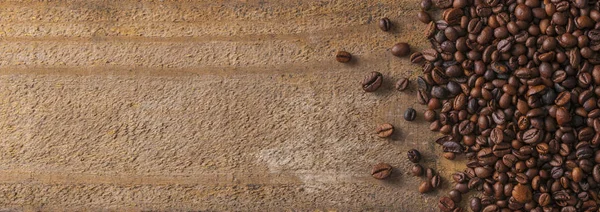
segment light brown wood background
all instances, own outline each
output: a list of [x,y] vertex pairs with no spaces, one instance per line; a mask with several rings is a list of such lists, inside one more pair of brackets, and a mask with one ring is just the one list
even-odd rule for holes
[[[442,191],[421,196],[417,190],[420,179],[410,176],[406,151],[415,147],[423,152],[425,166],[436,168],[446,177],[459,166],[437,156],[440,150],[433,143],[436,134],[428,131],[421,114],[426,109],[414,100],[416,89],[414,81],[421,68],[409,63],[408,58],[392,57],[388,50],[396,42],[409,42],[416,51],[427,47],[422,35],[424,24],[418,23],[415,15],[418,9],[418,0],[342,1],[287,0],[237,1],[121,1],[2,1],[0,7],[0,208],[11,210],[113,210],[346,211],[436,211],[438,197],[451,186],[447,177]],[[359,84],[364,75],[374,70],[384,73],[384,86],[376,93],[364,93]],[[384,181],[373,180],[369,174],[371,166],[378,162],[388,162],[396,168],[391,179]],[[396,125],[397,133],[390,139],[378,139],[373,132],[376,126],[384,121]],[[347,50],[356,57],[352,64],[335,63],[334,55],[337,50]],[[392,90],[393,81],[401,77],[410,77],[413,83],[407,92]],[[377,21],[382,17],[389,17],[396,27],[388,33],[378,30]],[[415,122],[405,122],[401,117],[407,107],[414,107],[420,115]]]

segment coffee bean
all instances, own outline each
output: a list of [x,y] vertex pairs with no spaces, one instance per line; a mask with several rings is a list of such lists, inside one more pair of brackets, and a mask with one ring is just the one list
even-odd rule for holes
[[471,198],[470,203],[469,205],[472,211],[480,211],[482,208],[482,206],[480,198],[476,197],[472,197],[474,198]]
[[408,56],[410,53],[410,48],[409,44],[405,43],[397,43],[392,47],[391,52],[394,56],[401,57]]
[[428,110],[424,112],[424,119],[429,122],[434,122],[437,117],[437,115],[435,111],[433,110]]
[[430,183],[430,181],[426,180],[422,182],[421,183],[419,187],[419,192],[421,193],[425,193],[429,192],[433,190],[433,188]]
[[417,112],[413,108],[409,108],[405,111],[404,115],[404,119],[407,121],[413,121],[416,117]]
[[336,60],[341,63],[348,63],[352,58],[351,54],[345,51],[338,51],[336,55]]
[[372,169],[371,174],[375,179],[380,179],[378,180],[384,179],[390,176],[392,171],[392,167],[388,164],[384,163],[379,163],[375,165],[374,165]]
[[408,87],[409,83],[410,82],[408,78],[402,78],[400,79],[396,82],[395,87],[398,91],[402,91],[406,89]]
[[432,1],[430,0],[422,0],[420,4],[421,9],[425,10],[429,10],[430,9],[432,5]]
[[414,177],[415,176],[422,176],[424,171],[423,172],[423,168],[422,166],[418,164],[414,164],[411,170],[411,171]]
[[386,123],[382,124],[376,128],[376,133],[380,138],[384,138],[388,137],[392,135],[394,131],[394,127],[390,124],[389,123]]
[[427,12],[423,11],[420,11],[417,13],[417,17],[419,20],[420,21],[427,24],[427,23],[431,22],[431,18]]
[[421,159],[421,155],[419,151],[415,149],[412,149],[407,152],[407,156],[410,161],[414,163],[418,163]]
[[455,208],[455,204],[449,197],[445,197],[445,196],[440,198],[438,206],[439,206],[440,211],[448,212],[453,210]]
[[383,81],[383,76],[381,73],[373,71],[363,79],[362,84],[361,82],[364,91],[369,92],[373,92],[377,90],[381,85]]
[[449,198],[454,202],[456,203],[461,202],[462,198],[462,195],[458,190],[454,189],[448,192],[448,194]]
[[387,31],[386,32],[390,30],[392,26],[391,21],[387,18],[383,17],[385,18],[380,19],[378,24],[379,28],[383,31]]
[[414,52],[416,53],[411,54],[410,59],[411,63],[418,64],[416,63],[421,63],[425,60],[422,54],[423,53],[418,52]]
[[431,179],[431,184],[433,188],[438,188],[440,186],[441,182],[441,177],[437,175],[434,175]]
[[421,53],[424,59],[428,61],[434,61],[438,59],[438,52],[436,50],[432,49],[426,49],[421,52]]

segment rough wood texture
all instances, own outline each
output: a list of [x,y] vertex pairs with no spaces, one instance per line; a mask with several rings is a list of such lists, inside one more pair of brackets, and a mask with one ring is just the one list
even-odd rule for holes
[[[315,210],[436,211],[438,196],[448,190],[451,171],[462,167],[437,156],[440,150],[433,143],[434,136],[421,116],[425,108],[414,101],[416,87],[414,80],[421,68],[390,54],[389,49],[395,42],[409,42],[416,51],[427,47],[426,41],[421,37],[424,26],[414,17],[419,8],[417,0],[345,1],[143,1],[122,0],[118,1],[36,1],[0,3],[0,198],[1,209],[23,210],[240,210],[247,211]],[[421,196],[417,190],[420,179],[411,176],[408,171],[412,164],[406,159],[406,151],[412,148],[421,149],[425,159],[424,165],[438,170],[446,177],[442,191]],[[364,93],[358,82],[371,70],[381,71],[385,77],[385,85],[376,93]],[[378,181],[369,176],[371,165],[381,161],[388,162],[396,168],[390,180]],[[375,126],[388,121],[397,127],[393,139],[380,139],[374,133]],[[347,50],[356,57],[350,65],[335,62],[334,55],[337,50]],[[406,92],[392,90],[393,82],[400,77],[410,77],[413,81]],[[395,25],[390,33],[380,31],[376,24],[380,17],[389,17]],[[409,123],[401,118],[407,107],[414,107],[420,113],[416,121]]]

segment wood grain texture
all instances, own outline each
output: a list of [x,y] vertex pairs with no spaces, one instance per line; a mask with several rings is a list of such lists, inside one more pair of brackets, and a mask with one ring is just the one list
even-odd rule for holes
[[[281,1],[122,1],[0,1],[0,136],[0,208],[8,210],[110,210],[309,211],[436,211],[438,197],[451,187],[449,175],[463,166],[438,157],[440,149],[432,143],[437,134],[428,131],[421,114],[426,109],[414,100],[416,89],[414,81],[421,69],[404,58],[393,57],[388,51],[395,42],[409,42],[415,52],[428,46],[421,34],[425,27],[415,17],[418,7],[418,0],[342,1],[287,0]],[[443,190],[422,196],[417,190],[420,179],[407,173],[412,165],[406,158],[406,152],[413,147],[422,151],[425,166],[434,168],[446,177]],[[375,93],[364,93],[359,84],[364,75],[374,69],[384,74],[384,85]],[[396,167],[390,180],[376,181],[369,175],[371,164],[386,162]],[[375,126],[387,121],[397,127],[392,139],[381,139],[374,134]],[[351,64],[338,64],[333,56],[339,49],[351,52],[355,58]],[[406,92],[393,91],[393,82],[401,77],[409,77],[413,81]],[[392,32],[381,32],[376,24],[380,17],[389,17],[394,25]],[[403,121],[402,115],[407,107],[414,107],[420,114],[414,122]]]

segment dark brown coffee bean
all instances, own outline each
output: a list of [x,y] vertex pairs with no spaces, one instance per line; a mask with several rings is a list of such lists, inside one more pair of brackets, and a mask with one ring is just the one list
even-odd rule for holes
[[407,121],[413,121],[416,117],[417,112],[413,108],[409,108],[405,111],[404,115],[404,119]]
[[434,122],[437,117],[437,115],[435,111],[433,110],[428,110],[424,112],[424,116],[423,114],[425,120],[429,122]]
[[377,90],[381,85],[383,81],[383,76],[381,73],[374,71],[373,71],[363,79],[362,84],[361,82],[364,91],[369,92],[373,92]]
[[420,104],[424,105],[428,103],[430,99],[428,93],[422,90],[418,90],[417,93],[417,102]]
[[456,203],[461,202],[462,198],[462,194],[457,190],[455,189],[448,191],[448,195],[451,200]]
[[456,207],[454,202],[449,197],[445,197],[445,196],[440,198],[438,206],[439,206],[440,211],[449,212],[453,210]]
[[459,23],[462,16],[463,16],[463,12],[462,9],[458,8],[450,8],[452,9],[445,10],[443,14],[443,19],[450,25],[455,25]]
[[424,171],[423,172],[423,168],[422,166],[418,164],[414,164],[411,170],[411,171],[414,177],[415,176],[422,176]]
[[422,181],[419,187],[419,192],[421,193],[425,193],[429,192],[433,190],[433,186],[432,188],[430,181],[426,180],[424,181]]
[[431,22],[431,18],[429,14],[427,12],[423,11],[419,11],[417,14],[417,18],[420,19],[418,20],[426,24],[430,22]]
[[421,52],[416,52],[412,54],[411,53],[410,59],[411,63],[418,64],[416,63],[421,63],[425,60]]
[[410,82],[408,78],[402,78],[400,79],[396,82],[395,87],[398,91],[402,91],[406,89],[408,87],[409,83]]
[[441,182],[441,177],[438,175],[434,175],[431,179],[431,184],[433,188],[438,188],[440,186]]
[[391,21],[387,18],[383,17],[385,18],[380,19],[378,24],[379,28],[383,31],[387,31],[386,32],[390,30],[392,26]]
[[414,163],[418,163],[421,159],[421,155],[419,151],[415,149],[412,149],[407,152],[407,156],[410,161]]
[[428,61],[433,61],[437,60],[438,56],[438,52],[436,50],[432,49],[426,49],[421,52],[424,59]]
[[351,54],[345,51],[338,51],[336,55],[336,60],[341,63],[349,63],[352,58]]
[[410,53],[410,45],[407,43],[405,43],[401,42],[403,43],[398,43],[394,45],[391,49],[391,53],[395,56],[400,57],[408,56]]
[[388,137],[392,135],[394,131],[394,127],[390,124],[388,123],[384,123],[376,128],[376,133],[380,138],[384,138]]
[[378,180],[384,179],[390,176],[392,172],[392,167],[388,164],[384,163],[380,163],[375,165],[374,165],[372,169],[371,174],[375,179],[380,179]]
[[480,198],[476,197],[472,197],[474,198],[471,198],[469,205],[472,211],[480,211],[482,208],[482,206]]
[[422,0],[420,4],[421,9],[425,10],[429,10],[433,4],[431,0]]

